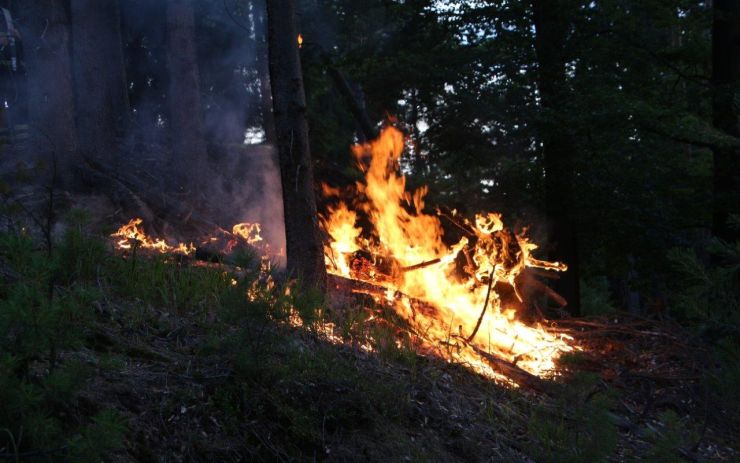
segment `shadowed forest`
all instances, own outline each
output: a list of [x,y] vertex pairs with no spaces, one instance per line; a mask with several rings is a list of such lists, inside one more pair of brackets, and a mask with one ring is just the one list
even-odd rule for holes
[[735,461],[740,457],[740,18],[738,0],[0,0],[0,462],[483,461],[510,462]]

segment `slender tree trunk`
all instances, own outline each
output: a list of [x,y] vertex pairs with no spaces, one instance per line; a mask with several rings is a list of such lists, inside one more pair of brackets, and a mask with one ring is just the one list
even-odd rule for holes
[[[712,46],[712,93],[713,123],[716,128],[731,136],[740,139],[740,121],[737,102],[739,96],[736,91],[740,82],[740,3],[736,0],[713,0]],[[740,231],[728,224],[729,215],[740,215],[740,148],[728,146],[714,148],[714,182],[713,231],[714,235],[729,242],[740,241]]]
[[25,60],[27,68],[28,104],[30,130],[29,151],[31,156],[47,160],[54,155],[60,176],[65,182],[70,180],[69,171],[72,165],[77,146],[74,97],[68,16],[63,3],[56,0],[26,0],[21,7],[20,16],[25,18],[21,30],[25,45]]
[[574,220],[574,183],[576,179],[574,168],[575,145],[560,112],[569,98],[565,73],[565,50],[571,15],[576,13],[569,6],[572,2],[568,0],[532,0],[533,17],[536,31],[534,44],[539,66],[538,87],[543,115],[540,131],[544,148],[546,212],[551,231],[552,258],[566,262],[570,268],[554,285],[554,289],[568,301],[568,309],[573,316],[580,313],[579,264],[578,244]]
[[273,107],[272,94],[270,82],[269,57],[268,45],[266,8],[266,4],[258,4],[257,8],[259,9],[254,23],[257,46],[257,57],[256,61],[259,74],[260,83],[261,109],[263,129],[267,143],[276,144],[275,121],[273,113]]
[[328,71],[334,82],[335,86],[344,99],[360,129],[360,142],[370,141],[378,137],[378,131],[371,120],[364,105],[362,100],[358,97],[357,93],[343,73],[337,68],[330,65]]
[[78,142],[79,148],[87,155],[114,160],[117,149],[116,136],[125,129],[128,113],[128,101],[118,0],[70,0],[77,116]]
[[306,103],[298,45],[294,0],[267,0],[269,57],[269,64],[273,99],[275,123],[283,194],[286,233],[287,263],[289,272],[301,278],[307,286],[322,289],[327,285],[322,245],[317,220],[317,211],[314,188],[313,168],[310,154],[308,126],[306,118]]
[[169,98],[170,133],[172,141],[172,155],[171,164],[175,169],[176,190],[182,193],[197,192],[202,185],[203,171],[207,166],[206,159],[206,147],[203,124],[200,90],[200,80],[197,60],[195,36],[195,20],[192,0],[169,0],[167,7],[168,60],[170,76]]

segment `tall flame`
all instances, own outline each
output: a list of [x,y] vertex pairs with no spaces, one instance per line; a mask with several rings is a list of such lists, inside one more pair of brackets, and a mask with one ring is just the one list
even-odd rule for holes
[[[325,186],[324,194],[340,199],[320,220],[331,240],[325,247],[327,271],[340,276],[365,280],[407,296],[392,298],[395,309],[425,341],[425,347],[451,359],[460,360],[485,373],[492,373],[476,351],[488,352],[510,361],[533,374],[546,375],[553,370],[559,354],[573,349],[567,338],[550,333],[540,326],[529,326],[518,320],[515,311],[505,306],[495,288],[497,284],[510,285],[521,300],[515,279],[527,267],[536,267],[565,272],[566,265],[534,259],[530,254],[537,247],[522,234],[516,235],[505,229],[501,214],[489,213],[477,215],[474,223],[458,218],[470,232],[451,247],[442,242],[443,229],[438,217],[423,212],[426,187],[413,192],[406,191],[406,178],[398,172],[398,164],[405,145],[403,133],[389,126],[372,142],[353,146],[353,152],[365,174],[365,180],[357,183],[352,200],[357,210],[351,209],[339,191]],[[358,250],[370,256],[391,256],[394,262],[381,273],[377,258],[369,269],[358,269],[355,257]],[[409,298],[425,301],[436,310],[418,310]],[[358,212],[367,217],[372,227],[366,230],[359,225]],[[468,262],[461,277],[457,262],[462,254]],[[487,309],[484,319],[478,321],[485,305]]]

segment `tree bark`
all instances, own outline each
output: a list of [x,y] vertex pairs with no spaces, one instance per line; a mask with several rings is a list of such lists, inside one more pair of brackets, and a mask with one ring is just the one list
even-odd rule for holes
[[170,74],[169,95],[169,117],[172,152],[171,164],[175,171],[175,191],[184,194],[199,192],[203,177],[203,169],[207,168],[206,147],[203,123],[200,90],[200,80],[197,59],[195,36],[195,18],[192,0],[170,0],[167,5],[168,65]]
[[256,62],[259,73],[260,85],[260,94],[262,122],[265,133],[265,141],[270,144],[276,144],[275,125],[270,77],[269,62],[269,52],[268,48],[266,5],[257,5],[259,10],[254,23],[255,33],[257,44],[257,55]]
[[569,97],[565,72],[565,62],[566,40],[570,25],[569,19],[575,14],[570,0],[532,0],[533,18],[536,32],[534,43],[539,67],[538,86],[543,116],[540,126],[540,134],[543,145],[545,172],[545,207],[552,238],[551,243],[552,258],[567,263],[570,269],[553,284],[554,289],[568,301],[567,310],[574,315],[578,315],[580,311],[579,264],[578,242],[574,220],[574,184],[576,180],[574,162],[575,144],[562,119],[561,112]]
[[[740,82],[740,3],[736,0],[713,0],[712,46],[712,102],[714,127],[730,136],[740,138],[740,130],[736,91]],[[713,150],[713,182],[714,186],[713,211],[713,222],[712,227],[714,235],[728,242],[740,242],[740,231],[730,226],[729,221],[730,215],[740,215],[740,149],[732,146],[715,146]]]
[[314,188],[313,168],[310,154],[308,126],[306,118],[306,103],[298,45],[294,0],[267,0],[269,61],[275,123],[284,206],[288,271],[294,276],[301,278],[306,286],[324,290],[326,286],[326,276],[322,244],[317,221],[317,211]]
[[22,23],[21,33],[25,42],[27,75],[29,124],[30,125],[29,158],[38,158],[48,160],[53,156],[62,179],[65,183],[71,179],[70,172],[77,146],[74,93],[70,44],[70,34],[68,16],[62,2],[55,0],[27,0],[20,8],[20,16],[27,19]]
[[125,129],[128,113],[128,101],[118,0],[71,0],[72,34],[77,117],[78,141],[79,148],[87,155],[112,160],[116,158],[117,147],[116,136]]

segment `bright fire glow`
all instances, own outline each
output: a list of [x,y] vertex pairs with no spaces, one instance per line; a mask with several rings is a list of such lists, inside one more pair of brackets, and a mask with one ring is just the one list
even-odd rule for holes
[[[526,371],[541,376],[551,375],[560,353],[573,350],[570,338],[550,333],[541,326],[529,326],[518,320],[515,311],[505,306],[495,288],[497,284],[510,285],[521,300],[515,279],[527,266],[565,272],[567,265],[537,260],[529,254],[538,247],[521,234],[513,234],[505,228],[501,215],[493,213],[478,214],[473,223],[455,214],[455,219],[470,231],[454,246],[445,245],[440,218],[423,212],[426,187],[411,193],[406,190],[406,178],[398,173],[398,165],[405,143],[403,133],[388,126],[376,141],[354,146],[353,152],[366,176],[348,196],[335,189],[324,187],[324,195],[340,200],[320,220],[331,240],[325,247],[327,271],[343,277],[362,280],[387,289],[386,296],[397,312],[423,341],[423,348],[450,360],[460,361],[480,372],[497,376],[475,350],[486,352],[514,363]],[[486,302],[487,311],[475,336],[470,339]],[[372,225],[364,230],[357,219],[362,215]],[[459,268],[463,256],[467,262],[461,275]],[[430,307],[421,307],[412,300],[427,302]]]

